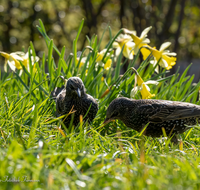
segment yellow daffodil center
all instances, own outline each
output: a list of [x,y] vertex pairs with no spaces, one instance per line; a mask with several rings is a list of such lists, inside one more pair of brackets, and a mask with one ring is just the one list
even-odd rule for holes
[[169,67],[166,67],[167,70],[171,69],[173,65],[174,66],[176,63],[176,58],[174,57],[170,57],[166,55],[163,55],[163,59],[167,62],[168,66]]
[[129,57],[129,52],[130,54],[129,50],[130,51],[132,52],[130,53],[134,55],[133,47],[128,46],[125,44],[131,40],[129,39],[122,39],[124,40],[119,40],[118,43],[121,49],[123,48],[123,55],[124,53],[125,57]]
[[119,45],[121,48],[125,45],[126,45],[127,42],[131,40],[128,39],[121,39],[117,41]]
[[105,64],[104,67],[104,69],[109,70],[110,66],[111,68],[112,60],[110,59],[108,59]]
[[97,57],[96,62],[98,62],[102,61],[103,57],[103,54],[97,53]]
[[143,39],[140,39],[139,37],[132,34],[131,35],[132,39],[133,39],[135,44],[138,45],[142,42]]
[[[11,57],[11,60],[12,58],[15,63],[15,67],[20,70],[21,69],[22,69],[20,62],[17,60],[11,55],[10,54],[9,60]],[[23,62],[22,63],[23,65]]]
[[4,52],[0,52],[0,56],[1,54],[4,58],[5,56],[6,61],[10,59],[14,61],[15,65],[15,66],[17,69],[21,69],[22,68],[20,62],[17,60],[11,55]]
[[27,52],[26,54],[23,52],[15,52],[10,54],[3,52],[0,51],[0,55],[1,55],[6,58],[5,59],[4,69],[7,73],[7,64],[9,64],[9,65],[11,69],[11,70],[15,71],[15,69],[22,70],[22,68],[21,64],[28,69],[29,72],[29,56],[31,60],[31,64],[35,66],[33,66],[33,71],[37,71],[36,70],[35,62],[38,62],[39,61],[39,57],[35,56],[34,58],[31,54],[31,57]]
[[4,52],[0,52],[0,55],[4,57],[5,59],[9,59],[10,55]]
[[141,86],[144,82],[140,76],[138,74],[137,77],[137,82],[138,86]]
[[22,63],[26,68],[28,66],[29,62],[29,60],[28,59],[24,59],[22,62]]
[[157,59],[155,60],[159,60],[162,56],[162,52],[161,52],[157,50],[152,48],[152,52],[153,56]]
[[[80,69],[84,64],[84,61],[81,60],[79,66]],[[78,65],[79,59],[78,57],[76,60],[76,65]]]
[[142,94],[142,99],[147,99],[151,98],[155,96],[155,94],[151,94],[147,88],[147,87],[144,82],[142,78],[138,75],[137,76],[137,82],[138,86],[141,86],[143,88],[140,90],[141,96]]
[[149,99],[155,96],[155,94],[151,94],[148,90],[145,84],[143,82],[142,86],[142,90],[140,91],[142,96],[142,99]]
[[151,51],[146,48],[142,48],[141,50],[142,56],[143,54],[143,59],[146,60],[147,58],[151,53]]

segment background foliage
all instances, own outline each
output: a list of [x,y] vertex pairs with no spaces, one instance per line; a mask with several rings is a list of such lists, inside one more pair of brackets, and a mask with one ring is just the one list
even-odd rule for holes
[[[48,34],[54,41],[58,48],[66,46],[66,54],[71,53],[71,48],[81,19],[85,18],[85,23],[78,44],[79,50],[82,50],[87,43],[85,36],[86,34],[90,37],[94,34],[101,35],[106,25],[110,25],[114,34],[122,27],[128,28],[131,30],[136,30],[139,35],[143,29],[149,26],[153,26],[153,29],[150,31],[149,36],[152,40],[153,44],[158,48],[167,38],[172,44],[171,51],[178,53],[178,60],[188,60],[188,64],[190,63],[192,58],[199,58],[200,42],[199,20],[200,14],[200,2],[197,0],[161,0],[138,0],[134,1],[130,0],[125,1],[121,0],[100,0],[96,1],[90,0],[62,0],[46,1],[38,0],[34,1],[14,0],[1,0],[0,5],[0,49],[5,52],[13,52],[23,48],[27,49],[30,41],[33,41],[37,54],[42,55],[42,52],[47,50],[44,43],[36,29],[36,25],[38,24],[38,19],[41,18],[45,24]],[[103,48],[110,35],[106,33],[107,38],[104,38]]]

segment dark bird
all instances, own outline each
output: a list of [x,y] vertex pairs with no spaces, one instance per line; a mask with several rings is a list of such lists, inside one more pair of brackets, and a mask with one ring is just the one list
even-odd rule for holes
[[186,125],[191,126],[195,124],[200,121],[200,106],[193,104],[184,102],[161,100],[148,99],[144,99],[136,100],[123,97],[115,99],[111,102],[107,110],[106,117],[104,123],[107,123],[112,120],[117,119],[121,120],[126,126],[135,130],[141,132],[148,123],[148,125],[142,134],[153,137],[158,137],[163,136],[162,128],[164,128],[167,136],[172,136],[172,142],[176,143],[178,142],[176,134],[180,134],[189,129]]
[[[73,108],[74,113],[65,118],[64,116],[63,120],[64,124],[68,128],[70,124],[71,119],[73,119],[73,125],[77,126],[79,124],[80,120],[80,116],[81,114],[84,120],[84,121],[89,120],[89,122],[92,122],[96,115],[98,110],[98,105],[96,101],[93,97],[86,93],[84,85],[81,79],[77,77],[72,77],[68,79],[66,84],[66,88],[63,88],[57,96],[56,99],[56,110],[59,115],[63,115],[68,114]],[[56,95],[57,91],[55,91]]]

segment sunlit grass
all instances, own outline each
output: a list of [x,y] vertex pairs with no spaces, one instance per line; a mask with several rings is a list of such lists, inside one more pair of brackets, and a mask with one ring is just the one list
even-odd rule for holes
[[[30,72],[22,64],[23,72],[21,76],[19,71],[2,74],[0,84],[1,91],[0,96],[0,132],[1,136],[0,167],[0,189],[107,189],[200,189],[199,150],[200,134],[198,125],[181,135],[179,145],[175,146],[167,139],[155,139],[144,136],[133,130],[129,129],[120,121],[114,121],[104,127],[103,123],[107,107],[112,100],[119,96],[130,97],[130,93],[134,86],[135,80],[135,75],[130,68],[134,66],[139,56],[139,52],[133,60],[125,60],[122,64],[122,52],[115,62],[114,57],[110,56],[114,62],[108,71],[102,67],[95,67],[100,45],[96,36],[88,39],[89,51],[86,47],[82,52],[82,56],[87,51],[87,61],[80,69],[76,58],[77,54],[76,45],[83,25],[82,21],[72,48],[73,54],[65,58],[65,46],[59,51],[47,35],[41,20],[38,29],[45,39],[48,49],[48,55],[43,55],[39,63],[35,63],[38,72],[34,73],[30,64]],[[89,94],[98,99],[99,110],[92,124],[84,123],[82,127],[63,131],[59,128],[62,123],[61,118],[55,118],[55,103],[49,93],[57,86],[63,86],[63,81],[59,78],[60,74],[65,77],[78,76],[82,79]],[[150,86],[154,99],[185,101],[199,104],[198,96],[200,83],[192,87],[192,81],[194,77],[186,76],[189,66],[180,77],[178,73],[168,76],[166,70],[162,70],[158,73],[154,73],[155,67],[149,64],[150,56],[142,62],[137,70],[144,81],[155,80],[159,82],[158,86],[154,85]],[[129,64],[126,73],[123,77],[119,74],[124,62]],[[108,42],[107,49],[111,48],[114,41],[121,31]],[[55,63],[53,57],[56,53],[59,57],[59,62]],[[36,56],[32,42],[29,49]],[[142,97],[139,91],[135,96],[137,100]],[[107,93],[104,97],[100,98],[107,89]],[[106,56],[102,59],[106,62]]]

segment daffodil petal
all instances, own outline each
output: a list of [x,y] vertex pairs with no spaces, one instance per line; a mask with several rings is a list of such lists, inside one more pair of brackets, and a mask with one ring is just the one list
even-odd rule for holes
[[130,96],[132,98],[134,98],[136,94],[139,90],[139,87],[138,86],[134,87],[131,91]]
[[136,56],[137,52],[138,54],[139,48],[137,45],[134,49],[134,53]]
[[[123,42],[124,40],[128,41],[132,40],[131,36],[130,36],[126,34],[120,34],[116,40],[116,42]],[[113,44],[114,44],[114,43],[113,42]]]
[[121,48],[119,47],[118,47],[115,52],[115,55],[118,57],[119,56],[121,52]]
[[9,61],[7,62],[11,70],[15,71],[16,68],[15,63],[14,61]]
[[164,68],[167,68],[168,66],[168,64],[166,60],[162,59],[161,59],[159,63],[160,66]]
[[155,72],[158,73],[159,73],[159,69],[158,64],[155,69]]
[[173,66],[169,66],[165,68],[168,70],[172,68],[172,67]]
[[170,52],[164,52],[163,55],[174,56],[178,55],[174,52],[168,53]]
[[[35,56],[37,57],[31,56],[31,62],[33,66],[36,62],[40,61],[39,60],[39,57]],[[27,60],[28,63],[29,59],[28,57],[27,59],[24,60]]]
[[137,34],[138,33],[134,30],[133,32],[132,30],[132,34],[136,36]]
[[[29,57],[29,52],[28,52],[24,55],[24,59],[28,59]],[[23,53],[23,52],[22,51],[22,53]]]
[[154,68],[157,63],[157,60],[155,59],[153,60],[152,61],[151,59],[150,64],[152,64]]
[[141,42],[145,44],[151,43],[149,42],[151,41],[147,38],[146,38]]
[[131,34],[135,36],[137,35],[137,32],[135,30],[133,31],[126,30],[128,31],[128,34]]
[[143,87],[143,84],[144,84],[146,88],[149,92],[150,90],[150,89],[148,85],[145,84],[147,83],[144,83],[142,84]]
[[21,68],[19,75],[20,77],[22,74],[23,70]]
[[[79,69],[81,67],[86,63],[87,57],[82,57],[79,65]],[[79,61],[80,58],[77,58],[77,61]],[[78,62],[76,63],[78,64]]]
[[172,66],[176,64],[176,57],[170,57],[166,55],[163,55],[163,60],[165,60],[167,62],[168,66]]
[[38,56],[34,56],[36,57],[33,57],[33,61],[35,58],[35,62],[38,62],[40,58]]
[[96,62],[100,62],[102,60],[103,56],[102,54],[98,53],[97,56]]
[[108,56],[111,54],[108,52],[107,51],[107,49],[104,49],[98,53],[97,56],[96,62],[98,62],[102,61],[103,58],[106,52],[107,52],[106,57],[107,56]]
[[11,57],[13,58],[11,59],[15,59],[19,61],[23,61],[24,60],[23,57],[22,57],[15,53],[11,53],[10,56]]
[[159,50],[160,51],[162,51],[169,47],[171,44],[171,42],[166,42],[162,44]]
[[87,59],[87,57],[84,57],[80,60],[85,63]]
[[22,56],[25,57],[23,56],[28,56],[28,51],[25,55],[25,53],[21,51],[16,51],[18,52],[11,53],[11,55],[15,55],[14,54],[18,55],[22,57]]
[[151,30],[152,26],[148,27],[142,31],[140,38],[145,38],[148,32]]
[[6,59],[4,66],[4,71],[7,72],[7,61]]
[[146,82],[143,83],[147,84],[151,84],[158,85],[160,83],[154,80],[150,80]]
[[119,46],[120,48],[119,43],[115,42],[114,41],[112,45],[114,49],[115,48],[119,48]]
[[[8,61],[9,66],[14,65],[16,65],[14,66],[18,69],[22,69],[21,65],[19,61],[23,62],[23,59],[18,56],[16,55],[11,55],[10,53],[10,57]],[[18,59],[15,58],[19,57]]]
[[130,48],[125,45],[123,49],[123,55],[127,58],[131,60],[133,59],[133,54],[132,54],[130,49],[128,49]]
[[106,53],[107,49],[102,49],[104,50],[100,51],[101,52],[99,53],[104,55]]
[[128,41],[125,45],[130,48],[134,48],[135,47],[135,43],[131,41]]

